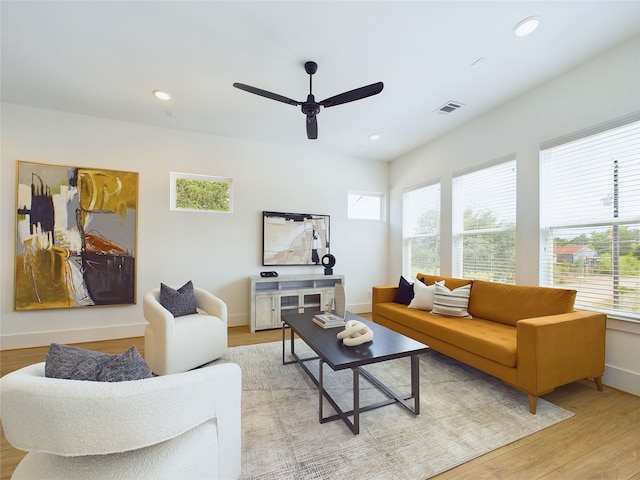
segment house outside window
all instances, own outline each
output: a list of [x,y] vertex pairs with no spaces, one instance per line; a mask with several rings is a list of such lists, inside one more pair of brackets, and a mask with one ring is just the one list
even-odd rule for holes
[[541,144],[540,161],[540,207],[541,223],[540,284],[546,286],[577,289],[576,307],[604,312],[613,317],[630,320],[640,320],[640,112],[579,132]]
[[480,168],[453,174],[453,276],[515,284],[516,246],[516,162],[515,153],[496,160]]
[[402,198],[403,218],[402,234],[403,238],[403,264],[402,273],[405,278],[412,279],[419,273],[440,275],[440,209],[441,189],[440,182],[405,191]]

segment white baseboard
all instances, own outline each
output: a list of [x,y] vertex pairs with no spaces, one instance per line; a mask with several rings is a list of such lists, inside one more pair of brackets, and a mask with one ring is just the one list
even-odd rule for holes
[[351,312],[356,314],[365,313],[370,313],[372,310],[371,304],[372,303],[368,302],[367,303],[353,304],[349,304],[347,308],[347,310]]
[[8,335],[4,335],[0,336],[0,350],[5,350],[34,347],[39,346],[47,346],[53,343],[71,344],[76,343],[106,340],[121,338],[139,337],[144,335],[144,329],[147,323],[146,322],[138,324],[112,326],[95,328],[67,330],[48,331]]
[[603,383],[608,386],[630,393],[637,396],[640,396],[640,373],[627,370],[609,365],[605,365],[605,371],[603,377]]
[[241,314],[229,315],[228,313],[227,321],[228,327],[248,326],[250,322],[249,321],[249,314]]

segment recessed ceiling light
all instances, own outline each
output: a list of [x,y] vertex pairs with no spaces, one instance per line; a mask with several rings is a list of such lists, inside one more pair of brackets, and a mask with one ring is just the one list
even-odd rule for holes
[[372,134],[369,136],[370,140],[375,141],[380,139],[380,135],[378,134]]
[[514,27],[513,31],[516,36],[525,36],[530,34],[537,29],[540,24],[540,17],[536,16],[532,16],[522,20]]
[[161,90],[153,90],[152,92],[155,97],[161,100],[166,101],[170,99],[171,97],[172,96],[168,93]]

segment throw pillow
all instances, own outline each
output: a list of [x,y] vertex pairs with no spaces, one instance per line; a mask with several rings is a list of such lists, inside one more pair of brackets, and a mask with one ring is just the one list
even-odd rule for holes
[[97,377],[97,380],[103,382],[117,382],[135,380],[149,378],[153,376],[152,371],[137,350],[135,346],[132,346],[123,354],[116,356],[109,364],[104,367]]
[[176,290],[162,283],[160,287],[160,302],[162,306],[171,312],[174,317],[177,317],[197,313],[194,291],[192,281],[190,280],[183,286]]
[[118,355],[115,355],[92,351],[70,346],[53,343],[51,344],[45,360],[45,377],[75,380],[97,380],[97,376],[101,370]]
[[401,275],[399,282],[397,291],[394,300],[395,303],[401,303],[399,304],[409,305],[412,300],[414,296],[414,289],[413,284],[409,282]]
[[421,281],[416,279],[414,283],[414,297],[408,306],[410,308],[431,311],[433,306],[435,290],[437,283],[444,285],[444,282],[437,282],[436,284],[428,286]]
[[45,376],[52,378],[92,381],[106,381],[110,382],[142,379],[152,377],[152,372],[135,347],[131,347],[128,351],[121,355],[102,353],[54,343],[50,347],[46,357],[45,366]]
[[471,315],[467,312],[471,289],[471,284],[457,288],[452,291],[443,285],[436,284],[432,311],[431,313],[444,316],[464,318],[471,318]]

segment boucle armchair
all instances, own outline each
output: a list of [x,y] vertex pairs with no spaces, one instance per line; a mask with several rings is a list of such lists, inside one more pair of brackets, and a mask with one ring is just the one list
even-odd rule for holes
[[123,382],[102,382],[59,379],[44,377],[45,363],[38,363],[5,375],[0,381],[2,424],[7,440],[18,449],[29,452],[15,470],[13,480],[63,480],[74,479],[111,480],[124,479],[139,480],[238,479],[241,468],[241,371],[238,365],[229,363],[205,367],[184,373]]
[[160,288],[153,289],[143,296],[143,310],[146,321],[144,351],[146,361],[154,374],[163,375],[187,371],[219,358],[226,354],[228,349],[227,338],[227,306],[223,301],[204,289],[193,287],[193,292],[198,313],[176,317],[160,303]]

